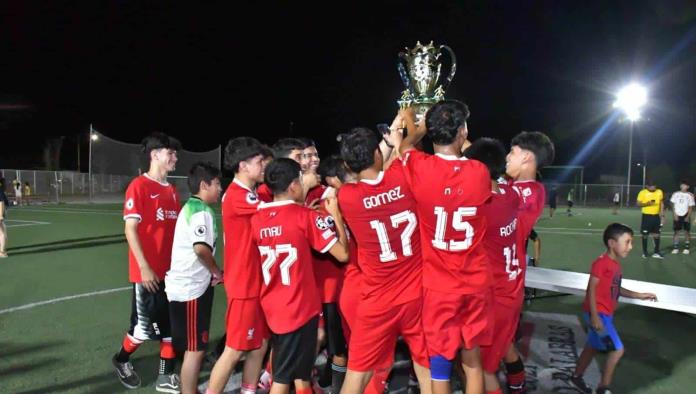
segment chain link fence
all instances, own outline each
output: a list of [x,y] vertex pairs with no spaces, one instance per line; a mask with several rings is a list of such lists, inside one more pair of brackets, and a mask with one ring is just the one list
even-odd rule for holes
[[[575,206],[606,207],[613,206],[616,193],[618,194],[620,205],[625,207],[627,200],[629,206],[635,206],[635,202],[638,194],[644,187],[641,185],[631,185],[629,189],[626,184],[583,184],[545,183],[545,187],[547,192],[547,204],[550,197],[552,189],[555,188],[557,197],[557,204],[561,206],[565,205],[570,196]],[[667,199],[671,191],[662,189]],[[627,189],[628,191],[628,201],[627,198]]]

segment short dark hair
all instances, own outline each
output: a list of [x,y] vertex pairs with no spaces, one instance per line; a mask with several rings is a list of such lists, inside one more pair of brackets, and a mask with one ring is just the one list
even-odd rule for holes
[[169,136],[164,133],[160,132],[153,132],[141,141],[141,149],[142,153],[148,156],[153,150],[166,149],[170,149],[176,151],[181,150],[181,144],[179,140],[173,137]]
[[488,167],[491,179],[496,179],[502,175],[505,171],[506,161],[506,153],[505,148],[501,141],[491,138],[482,137],[478,139],[464,151],[464,155],[469,159],[474,159],[480,161]]
[[210,185],[215,178],[221,178],[221,171],[210,162],[197,162],[192,165],[189,173],[187,181],[190,193],[193,195],[200,193],[200,182],[203,181],[207,184]]
[[689,186],[690,186],[690,184],[688,180],[684,179],[683,178],[680,182],[680,186],[682,184]]
[[304,142],[299,139],[295,138],[284,138],[277,141],[272,147],[273,153],[276,158],[287,158],[293,150],[302,150],[306,147]]
[[362,127],[358,127],[353,129],[347,134],[342,135],[340,143],[340,150],[342,158],[351,171],[358,173],[374,165],[374,153],[379,147],[380,140],[375,132],[370,129]]
[[347,177],[347,170],[345,166],[345,163],[341,157],[337,155],[332,155],[327,158],[321,161],[317,170],[320,176],[320,180],[323,185],[327,186],[326,179],[328,177],[337,177],[341,182],[345,182]]
[[434,105],[426,114],[425,119],[427,130],[427,134],[435,145],[450,145],[455,139],[460,127],[464,126],[470,114],[468,107],[462,102],[455,100],[444,100]]
[[298,137],[297,139],[303,143],[304,144],[304,148],[312,147],[316,147],[315,141],[313,139],[306,137]]
[[611,223],[605,228],[603,235],[603,241],[606,247],[608,247],[608,243],[610,239],[617,240],[624,234],[627,233],[633,236],[633,230],[629,226],[619,223]]
[[511,142],[511,146],[517,146],[522,149],[530,151],[534,154],[538,170],[553,163],[555,155],[555,148],[553,143],[547,135],[538,131],[523,131],[514,137]]
[[254,138],[244,136],[230,139],[225,149],[225,156],[224,165],[226,169],[235,173],[239,171],[239,164],[243,161],[248,160],[259,155],[266,157],[272,156],[271,150]]
[[285,158],[274,159],[265,169],[264,180],[265,184],[269,187],[274,195],[286,192],[290,184],[295,180],[299,179],[301,169],[300,164],[293,160]]

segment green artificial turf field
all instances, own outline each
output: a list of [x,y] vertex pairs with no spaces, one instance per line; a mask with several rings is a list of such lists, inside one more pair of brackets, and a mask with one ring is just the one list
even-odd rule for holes
[[[13,208],[8,212],[9,258],[0,261],[0,393],[40,393],[55,392],[106,393],[125,392],[111,370],[110,357],[118,348],[129,321],[131,296],[127,279],[127,253],[120,205],[54,205]],[[616,313],[617,324],[627,349],[616,375],[615,392],[672,393],[688,392],[696,379],[696,342],[692,338],[696,328],[694,316],[624,304]],[[577,208],[573,217],[564,216],[561,210],[550,220],[546,211],[536,228],[542,240],[541,267],[588,272],[591,261],[603,251],[601,232],[610,221],[621,221],[638,229],[639,211],[625,209],[615,216],[609,209]],[[633,251],[623,266],[624,277],[634,279],[696,288],[696,256],[670,255],[671,230],[663,234],[662,243],[665,260],[641,259],[640,238],[636,238]],[[132,359],[143,381],[143,387],[137,392],[153,392],[158,360],[158,345],[145,343]],[[573,296],[536,299],[527,309],[534,312],[580,315],[582,298]],[[220,286],[216,291],[211,332],[213,341],[222,336],[225,296]],[[671,220],[665,227],[671,229]]]

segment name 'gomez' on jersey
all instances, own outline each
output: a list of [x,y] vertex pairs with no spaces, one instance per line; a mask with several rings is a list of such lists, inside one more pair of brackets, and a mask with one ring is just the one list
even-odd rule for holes
[[345,220],[357,242],[358,248],[358,263],[363,273],[363,281],[362,288],[363,300],[384,306],[393,307],[416,299],[422,295],[422,259],[415,200],[406,180],[401,164],[397,161],[374,180],[364,180],[343,185],[338,194],[339,205]]
[[520,202],[520,198],[516,190],[506,184],[498,184],[499,192],[493,193],[491,199],[480,208],[487,219],[487,230],[483,242],[489,261],[494,283],[494,294],[498,302],[519,303],[519,296],[523,294],[522,271],[517,254],[517,242],[518,209]]
[[270,328],[276,334],[288,333],[300,327],[321,311],[321,301],[314,275],[312,249],[325,254],[338,240],[321,215],[292,201],[279,201],[260,204],[258,212],[251,218],[251,229],[255,245],[261,258],[260,270],[263,278],[260,296],[260,302]]
[[[137,228],[138,237],[144,256],[152,269],[159,279],[163,279],[171,264],[171,255],[175,229],[180,205],[178,196],[175,187],[171,184],[159,182],[144,174],[132,180],[126,191],[123,215],[124,220],[131,218],[139,220]],[[138,263],[133,253],[129,247],[129,281],[135,283],[141,283],[141,275]]]
[[423,241],[423,287],[443,292],[458,294],[474,294],[490,286],[492,280],[485,251],[481,244],[486,228],[486,220],[480,208],[491,196],[490,176],[486,166],[479,161],[439,154],[431,155],[415,150],[410,150],[404,155],[403,162],[407,168],[406,172],[418,206],[421,237]]

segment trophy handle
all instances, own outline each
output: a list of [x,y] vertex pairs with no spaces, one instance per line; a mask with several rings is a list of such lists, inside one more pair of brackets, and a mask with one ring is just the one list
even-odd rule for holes
[[410,92],[412,92],[409,75],[403,63],[407,61],[406,57],[407,55],[403,52],[399,52],[399,60],[397,63],[397,68],[401,79],[406,89]]
[[453,79],[456,72],[457,65],[456,58],[455,54],[451,48],[445,45],[441,45],[440,47],[441,53],[443,49],[447,51],[450,57],[452,63],[450,72],[443,85],[442,86],[442,87],[445,92]]

